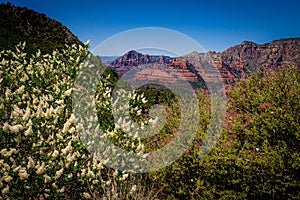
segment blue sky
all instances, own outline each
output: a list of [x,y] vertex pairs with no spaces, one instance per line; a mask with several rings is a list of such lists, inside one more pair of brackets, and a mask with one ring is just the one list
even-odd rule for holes
[[91,49],[106,39],[113,35],[130,29],[144,27],[162,27],[178,31],[194,39],[207,50],[222,51],[245,40],[261,43],[269,42],[276,39],[294,37],[300,37],[300,19],[299,15],[300,1],[296,0],[274,1],[265,1],[261,0],[243,1],[230,0],[224,1],[203,1],[199,0],[169,1],[162,0],[156,1],[129,0],[117,1],[112,0],[108,1],[94,0],[95,1],[83,0],[11,0],[10,2],[17,6],[24,6],[44,14],[63,23],[82,41],[91,40]]

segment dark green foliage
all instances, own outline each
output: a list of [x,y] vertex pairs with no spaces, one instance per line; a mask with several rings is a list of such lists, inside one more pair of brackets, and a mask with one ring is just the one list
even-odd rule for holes
[[27,43],[26,48],[27,55],[33,53],[40,49],[42,53],[52,53],[53,50],[58,49],[62,49],[65,44],[71,45],[74,44],[83,46],[83,44],[64,26],[61,23],[47,17],[46,15],[38,13],[25,7],[24,8],[11,6],[8,2],[8,4],[0,4],[0,51],[9,49],[14,51],[17,44],[24,41]]

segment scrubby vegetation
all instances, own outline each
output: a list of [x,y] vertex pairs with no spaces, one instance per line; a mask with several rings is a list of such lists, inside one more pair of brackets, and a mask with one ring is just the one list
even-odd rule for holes
[[[179,160],[162,170],[154,173],[155,180],[165,184],[165,198],[170,199],[176,198],[181,199],[300,199],[300,188],[299,171],[300,161],[299,157],[300,149],[300,114],[300,77],[295,67],[277,72],[267,71],[253,75],[247,80],[242,80],[236,85],[230,88],[228,92],[228,108],[224,131],[216,147],[204,159],[199,159],[197,152],[198,144],[194,146]],[[202,129],[197,135],[201,136]],[[206,120],[204,124],[208,122],[207,115]]]
[[68,28],[64,26],[59,22],[49,18],[44,14],[38,13],[25,7],[18,7],[14,6],[10,3],[5,3],[7,4],[0,3],[0,51],[5,50],[14,50],[16,45],[20,42],[26,41],[26,46],[25,48],[27,53],[34,53],[39,50],[44,54],[48,53],[52,54],[52,51],[56,49],[62,50],[65,44],[72,45],[72,44],[83,45],[83,44],[77,37],[72,34]]
[[[155,199],[300,199],[300,182],[299,178],[300,154],[299,144],[300,140],[300,77],[295,68],[284,69],[277,72],[268,71],[256,74],[247,80],[242,80],[228,90],[228,104],[225,128],[215,148],[204,158],[199,157],[199,153],[206,134],[211,115],[210,95],[203,91],[197,91],[197,97],[199,102],[200,118],[196,137],[189,149],[185,150],[182,156],[172,164],[160,170],[141,174],[127,173],[108,168],[105,161],[94,158],[77,135],[80,129],[72,109],[72,97],[75,78],[88,54],[87,47],[74,45],[48,54],[42,54],[38,51],[27,56],[25,44],[19,44],[13,51],[7,50],[1,52],[0,75],[1,90],[0,105],[0,199]],[[140,90],[132,94],[129,107],[132,118],[142,126],[156,121],[149,116],[149,106],[158,103],[163,104],[168,116],[160,135],[156,135],[146,140],[125,136],[122,127],[117,127],[111,114],[112,105],[110,100],[112,89],[118,79],[112,72],[106,71],[102,76],[101,82],[97,83],[96,105],[98,118],[101,126],[112,142],[129,151],[144,152],[163,147],[177,136],[177,130],[180,119],[178,100],[167,91]],[[95,59],[94,64],[102,65]]]

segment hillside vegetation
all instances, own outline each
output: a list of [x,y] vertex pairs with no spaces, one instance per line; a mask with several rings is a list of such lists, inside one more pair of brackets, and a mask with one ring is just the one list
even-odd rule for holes
[[9,3],[5,4],[0,4],[0,51],[9,49],[14,50],[16,45],[21,42],[27,42],[26,49],[26,53],[35,53],[39,48],[42,53],[52,53],[52,51],[56,49],[63,49],[65,44],[70,45],[74,44],[79,45],[84,45],[76,36],[74,36],[68,28],[64,26],[59,22],[55,20],[48,18],[45,14],[41,14],[29,9],[25,7],[17,7],[13,6]]

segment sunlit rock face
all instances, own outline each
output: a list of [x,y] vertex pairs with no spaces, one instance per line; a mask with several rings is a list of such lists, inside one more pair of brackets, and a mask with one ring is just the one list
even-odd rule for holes
[[[204,54],[196,52],[195,51],[183,56],[174,58],[162,55],[156,56],[140,53],[133,50],[114,60],[109,66],[121,76],[130,70],[142,68],[143,67],[148,69],[146,70],[141,70],[135,73],[135,78],[142,79],[157,80],[158,82],[167,82],[175,84],[176,80],[185,80],[191,83],[193,87],[199,87],[206,88],[205,83],[212,82],[212,83],[222,81],[226,84],[234,83],[235,82],[242,78],[247,78],[252,73],[259,70],[263,70],[267,69],[276,70],[294,65],[300,67],[300,38],[293,38],[291,39],[283,39],[259,45],[255,43],[246,41],[236,46],[228,48],[228,49],[222,52],[216,52],[210,51]],[[158,69],[162,66],[168,69],[170,73],[163,73]]]

